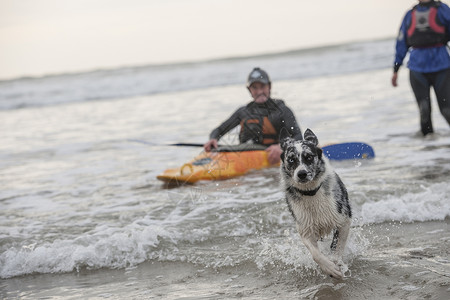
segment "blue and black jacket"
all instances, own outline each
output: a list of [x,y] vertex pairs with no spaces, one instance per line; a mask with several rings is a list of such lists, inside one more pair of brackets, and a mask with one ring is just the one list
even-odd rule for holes
[[[407,67],[411,70],[423,73],[430,73],[439,71],[450,68],[450,56],[447,48],[447,44],[450,31],[450,8],[445,4],[435,0],[425,3],[420,3],[407,12],[402,22],[396,44],[396,52],[394,64],[394,72],[397,72],[409,50],[410,54]],[[445,30],[446,39],[437,43],[433,42],[428,45],[418,44],[416,36],[412,40],[411,36],[414,31],[414,26],[419,23],[412,22],[421,14],[423,14],[434,9],[438,10],[435,16],[431,13],[427,14],[435,19],[432,20],[435,26]],[[432,34],[436,35],[436,33],[429,29]],[[415,45],[410,45],[414,41]]]

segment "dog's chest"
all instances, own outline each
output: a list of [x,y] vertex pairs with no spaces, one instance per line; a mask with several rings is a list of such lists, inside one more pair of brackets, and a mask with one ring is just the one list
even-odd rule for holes
[[299,229],[301,235],[315,235],[318,237],[322,237],[327,235],[343,221],[341,214],[338,213],[335,202],[323,193],[319,192],[314,196],[305,196],[295,199],[291,198],[289,199],[291,208],[297,222]]

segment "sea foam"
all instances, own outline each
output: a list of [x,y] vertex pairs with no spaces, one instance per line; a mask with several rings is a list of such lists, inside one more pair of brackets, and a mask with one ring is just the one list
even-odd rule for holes
[[363,204],[361,212],[362,222],[366,224],[375,223],[380,223],[390,221],[400,221],[407,222],[422,221],[443,220],[450,215],[450,206],[448,184],[444,183],[438,183],[427,187],[422,187],[423,191],[418,193],[407,193],[401,196],[388,196],[384,199],[374,202],[367,202]]

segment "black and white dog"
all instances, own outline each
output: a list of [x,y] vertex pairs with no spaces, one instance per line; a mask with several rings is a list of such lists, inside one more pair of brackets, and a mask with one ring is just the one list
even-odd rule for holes
[[[282,184],[285,191],[288,207],[296,222],[302,241],[311,253],[314,260],[324,272],[335,278],[343,278],[340,268],[343,264],[342,257],[350,227],[352,214],[347,191],[341,180],[332,168],[319,146],[317,136],[308,128],[304,134],[304,141],[298,141],[288,138],[282,142],[281,167]],[[333,256],[331,260],[319,251],[318,240],[332,232],[333,230],[334,234],[331,245]]]

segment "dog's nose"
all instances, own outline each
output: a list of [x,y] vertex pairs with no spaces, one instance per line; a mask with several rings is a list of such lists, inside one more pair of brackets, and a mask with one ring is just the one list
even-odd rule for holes
[[300,170],[299,172],[298,170],[297,177],[301,180],[302,180],[306,179],[307,175],[307,172],[304,170]]

